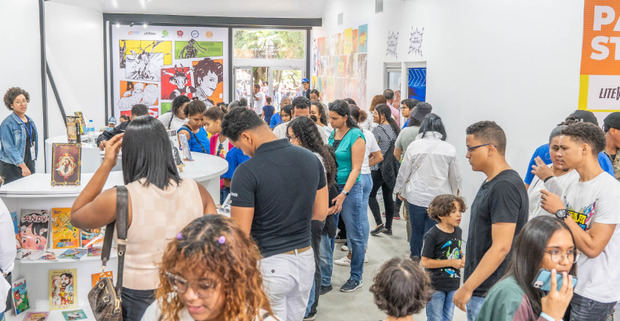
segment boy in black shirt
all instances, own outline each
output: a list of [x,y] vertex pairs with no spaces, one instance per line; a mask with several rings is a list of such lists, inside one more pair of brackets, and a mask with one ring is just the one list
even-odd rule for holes
[[460,269],[464,267],[465,259],[461,248],[462,242],[461,238],[462,232],[459,226],[462,214],[466,208],[462,198],[447,193],[434,198],[428,209],[429,216],[438,223],[425,234],[421,260],[421,265],[429,271],[432,285],[435,291],[426,308],[427,320],[432,321],[452,320],[454,305],[452,301],[453,296],[460,284]]

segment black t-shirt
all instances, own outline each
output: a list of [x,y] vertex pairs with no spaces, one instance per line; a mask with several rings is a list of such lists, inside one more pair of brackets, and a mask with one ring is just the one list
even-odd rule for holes
[[[527,221],[528,215],[528,198],[524,184],[517,172],[513,170],[504,170],[491,180],[482,184],[471,206],[471,217],[469,225],[468,240],[466,247],[466,259],[464,275],[465,281],[471,275],[484,255],[492,244],[492,224],[499,223],[516,223],[515,238]],[[484,297],[491,287],[504,276],[510,257],[510,252],[496,271],[473,292],[474,296]]]
[[[458,227],[451,233],[444,232],[435,225],[425,234],[423,247],[422,256],[431,259],[443,260],[452,259],[462,259],[462,240],[462,230]],[[443,267],[445,268],[427,269],[430,273],[431,282],[434,289],[447,292],[458,289],[460,285],[460,270],[450,267]]]
[[316,192],[326,185],[324,170],[319,159],[311,152],[305,149],[291,145],[285,138],[261,145],[257,150],[254,156],[236,169],[232,179],[230,193],[233,207],[254,207],[254,215],[251,228],[251,235],[257,243],[262,255],[266,257],[305,247],[311,245],[311,221]]

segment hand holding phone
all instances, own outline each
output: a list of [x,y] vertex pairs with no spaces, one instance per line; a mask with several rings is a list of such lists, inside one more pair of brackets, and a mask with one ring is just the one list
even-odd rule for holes
[[[532,286],[545,292],[550,292],[551,288],[552,271],[544,269],[540,269],[535,280],[533,281]],[[555,280],[557,284],[557,290],[559,291],[562,286],[563,282],[563,276],[556,273]],[[577,278],[575,276],[571,276],[572,288],[576,287],[577,282]]]
[[[573,295],[573,287],[577,279],[565,272],[563,272],[561,276],[557,274],[556,270],[554,269],[550,271],[546,270],[541,270],[539,273],[543,271],[550,272],[544,275],[549,275],[550,286],[549,287],[550,291],[541,299],[542,311],[553,318],[554,320],[558,320],[562,319],[571,300]],[[536,283],[538,279],[534,281]],[[559,283],[558,279],[561,280]]]

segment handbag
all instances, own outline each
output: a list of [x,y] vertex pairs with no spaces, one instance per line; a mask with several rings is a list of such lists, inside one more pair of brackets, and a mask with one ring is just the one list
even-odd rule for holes
[[104,242],[101,257],[103,267],[104,269],[110,256],[112,242],[115,224],[117,228],[117,249],[118,257],[117,280],[115,287],[113,281],[110,277],[102,277],[88,293],[88,300],[96,320],[101,321],[122,321],[121,292],[123,277],[124,257],[126,249],[126,242],[128,227],[128,195],[126,186],[116,186],[116,221],[107,225],[104,238]]
[[[396,137],[395,139],[390,140],[390,144],[388,149],[384,155],[384,159],[379,166],[383,179],[386,184],[392,188],[394,188],[400,167],[399,161],[395,158],[394,153]],[[380,127],[388,138],[389,136],[386,130],[382,126],[378,126]]]

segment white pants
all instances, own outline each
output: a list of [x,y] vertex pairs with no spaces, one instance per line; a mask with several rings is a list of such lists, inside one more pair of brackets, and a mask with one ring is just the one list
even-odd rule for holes
[[264,289],[270,301],[273,312],[280,321],[299,321],[303,319],[306,309],[310,293],[314,280],[315,266],[313,250],[311,249],[299,254],[279,254],[265,258],[260,260],[260,267],[264,284]]

